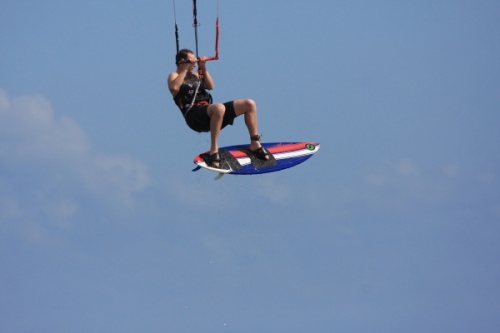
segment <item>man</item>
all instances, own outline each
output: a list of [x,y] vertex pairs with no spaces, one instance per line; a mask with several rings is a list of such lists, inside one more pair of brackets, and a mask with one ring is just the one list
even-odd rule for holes
[[[220,164],[220,156],[218,150],[218,139],[221,129],[228,125],[232,125],[235,118],[244,114],[244,119],[250,135],[251,142],[249,148],[256,157],[265,160],[269,160],[269,153],[260,143],[260,135],[258,134],[257,111],[255,102],[251,99],[240,99],[223,103],[212,103],[212,97],[208,90],[214,89],[214,82],[206,67],[206,58],[197,58],[191,50],[181,49],[176,56],[177,69],[168,76],[168,87],[183,115],[188,126],[196,132],[210,132],[211,142],[209,153],[210,157],[209,162],[212,167],[218,168]],[[198,62],[199,74],[194,70]]]

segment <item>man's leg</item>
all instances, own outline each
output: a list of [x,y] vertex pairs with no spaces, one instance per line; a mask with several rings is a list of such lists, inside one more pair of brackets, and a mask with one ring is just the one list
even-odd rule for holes
[[[218,103],[209,105],[207,109],[207,113],[210,118],[210,132],[211,140],[210,155],[217,153],[219,148],[218,145],[218,139],[221,129],[225,112],[225,105]],[[212,166],[217,167],[219,166],[219,162],[214,162]]]
[[[234,108],[236,116],[242,115],[243,113],[246,126],[247,126],[250,137],[255,137],[259,135],[258,130],[257,109],[255,101],[251,99],[242,99],[234,101]],[[261,147],[260,141],[256,140],[251,140],[250,146],[250,150],[254,151],[258,151]],[[270,156],[265,156],[264,159],[268,160]]]

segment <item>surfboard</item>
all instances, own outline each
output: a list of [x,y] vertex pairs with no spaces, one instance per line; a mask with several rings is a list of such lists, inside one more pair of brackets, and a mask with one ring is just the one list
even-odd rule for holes
[[274,172],[293,167],[304,162],[316,153],[321,146],[318,142],[285,142],[261,143],[269,152],[270,156],[269,160],[262,160],[258,158],[249,150],[248,145],[238,145],[219,148],[219,154],[221,159],[220,168],[214,168],[209,166],[209,152],[205,152],[200,154],[195,157],[193,162],[198,166],[192,171],[196,171],[202,168],[220,173],[216,178],[217,179],[226,174],[241,175],[253,175]]

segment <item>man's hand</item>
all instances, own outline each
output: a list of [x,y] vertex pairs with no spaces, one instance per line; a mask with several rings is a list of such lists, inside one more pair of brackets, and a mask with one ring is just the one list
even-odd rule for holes
[[199,57],[198,60],[198,65],[199,69],[205,70],[206,69],[206,65],[207,57]]

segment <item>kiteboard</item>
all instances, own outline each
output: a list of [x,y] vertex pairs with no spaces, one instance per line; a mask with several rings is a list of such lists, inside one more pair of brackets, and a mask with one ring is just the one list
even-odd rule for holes
[[194,158],[194,163],[198,166],[192,171],[196,171],[202,168],[210,170],[218,173],[216,180],[226,174],[241,175],[250,175],[274,172],[289,168],[297,165],[307,160],[319,150],[320,144],[316,142],[275,142],[273,143],[262,143],[262,146],[266,148],[270,154],[268,160],[263,160],[258,158],[249,150],[248,145],[238,145],[219,148],[219,153],[221,160],[218,168],[211,167],[209,161],[209,152],[205,152],[198,155]]

